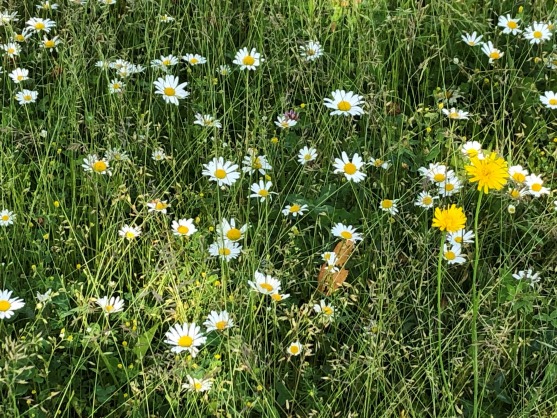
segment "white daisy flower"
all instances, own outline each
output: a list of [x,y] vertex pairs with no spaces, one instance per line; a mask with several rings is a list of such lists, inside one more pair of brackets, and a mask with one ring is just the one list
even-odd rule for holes
[[533,24],[524,31],[524,38],[530,41],[531,44],[539,44],[545,42],[551,38],[551,32],[547,24],[543,23],[534,22]]
[[52,297],[56,296],[58,294],[52,294],[52,289],[49,288],[44,294],[42,294],[39,292],[36,293],[36,297],[39,302],[42,303],[46,303],[50,301],[51,301]]
[[6,290],[0,290],[0,319],[8,319],[14,315],[14,311],[23,308],[25,304],[23,300],[19,298],[11,298],[12,291]]
[[434,200],[438,198],[437,196],[433,196],[429,193],[425,191],[422,191],[418,196],[414,204],[417,206],[427,209],[433,208],[434,206]]
[[511,18],[510,13],[505,16],[501,15],[498,19],[498,26],[503,28],[502,33],[506,34],[519,35],[522,31],[519,26],[520,19],[516,18]]
[[450,247],[446,244],[444,244],[443,251],[443,258],[448,261],[448,264],[462,264],[466,262],[465,256],[461,252],[461,245],[453,245]]
[[175,353],[179,353],[183,351],[188,351],[192,357],[195,357],[199,351],[199,347],[206,342],[206,337],[200,332],[200,327],[193,323],[184,323],[181,325],[176,323],[165,335],[166,339],[164,342],[173,346],[171,351]]
[[220,238],[222,239],[218,239],[209,246],[209,252],[211,256],[219,258],[228,262],[233,259],[238,258],[242,250],[242,246],[235,242],[229,240]]
[[231,72],[232,71],[229,65],[220,65],[217,71],[218,71],[219,74],[223,76],[228,76]]
[[175,18],[169,15],[165,14],[161,15],[159,15],[159,21],[164,23],[168,23],[174,21],[175,19]]
[[129,162],[130,160],[129,156],[128,156],[127,152],[121,150],[117,148],[111,148],[106,151],[105,157],[106,156],[107,161],[112,161]]
[[9,12],[6,10],[4,11],[0,11],[0,26],[6,26],[11,25],[12,22],[16,22],[19,21],[18,14],[17,12]]
[[16,32],[14,32],[12,38],[15,42],[22,43],[26,42],[32,35],[32,32],[26,28],[20,33]]
[[279,293],[281,289],[281,285],[279,281],[271,276],[256,271],[254,274],[255,281],[248,281],[248,283],[253,290],[265,295],[271,295],[277,293]]
[[547,108],[552,109],[557,109],[557,94],[552,91],[545,91],[544,95],[540,95],[540,99],[541,103],[545,105]]
[[282,129],[287,129],[296,125],[297,121],[293,119],[288,118],[286,115],[278,115],[276,122],[275,120],[275,125]]
[[177,236],[190,236],[198,231],[194,224],[192,218],[188,219],[184,219],[175,220],[172,222],[172,226],[173,234]]
[[369,164],[377,168],[381,168],[385,170],[389,169],[391,166],[391,162],[387,160],[387,161],[380,159],[376,159],[372,157],[371,156]]
[[140,235],[141,235],[141,227],[136,227],[130,226],[126,224],[119,231],[119,235],[123,238],[127,239],[128,240],[132,240],[136,238]]
[[389,213],[389,214],[394,216],[398,211],[397,205],[398,199],[394,200],[388,199],[384,199],[379,203],[379,208],[384,211]]
[[24,89],[16,94],[15,98],[18,102],[21,105],[25,105],[31,103],[35,103],[38,97],[38,93],[37,91],[33,91],[26,89]]
[[121,93],[126,85],[125,83],[124,83],[120,80],[116,79],[112,79],[110,82],[109,87],[109,92],[112,94],[117,93]]
[[455,194],[460,191],[463,185],[459,179],[454,175],[452,175],[447,177],[445,181],[438,184],[438,192],[440,196],[446,197],[451,196]]
[[526,280],[530,282],[530,286],[533,287],[542,280],[541,279],[540,274],[541,273],[535,272],[531,269],[520,271],[517,273],[515,273],[511,276],[517,280]]
[[189,96],[189,92],[184,90],[188,83],[186,82],[179,84],[179,79],[172,75],[167,75],[163,78],[158,78],[154,83],[156,89],[155,94],[160,94],[163,98],[166,103],[170,103],[175,105],[179,105],[179,100],[183,99]]
[[179,58],[171,54],[166,56],[162,56],[161,55],[159,59],[152,60],[150,64],[152,68],[159,68],[164,70],[168,70],[169,68],[178,64],[179,62]]
[[227,219],[222,219],[221,224],[217,228],[217,235],[223,239],[226,239],[233,242],[241,240],[246,232],[249,226],[247,223],[239,227],[236,226],[236,222],[234,218],[231,218],[229,222]]
[[13,82],[17,84],[30,78],[28,76],[29,72],[27,69],[17,68],[16,69],[12,71],[9,75],[9,76],[13,81]]
[[453,246],[474,243],[474,238],[475,236],[473,231],[468,231],[465,229],[461,229],[461,230],[447,234],[447,242]]
[[469,158],[478,158],[482,159],[483,155],[482,154],[482,147],[480,143],[476,141],[467,141],[464,145],[463,143],[461,150],[462,154]]
[[59,5],[55,3],[52,3],[51,5],[50,1],[46,0],[45,1],[41,1],[40,4],[36,5],[36,8],[39,10],[54,10],[58,9]]
[[248,150],[248,155],[244,156],[242,163],[243,164],[242,171],[251,174],[255,173],[257,170],[260,174],[264,175],[270,170],[272,170],[272,167],[269,163],[265,155],[257,155],[257,151],[253,149]]
[[363,104],[363,97],[356,94],[351,91],[336,90],[332,92],[332,99],[328,98],[324,98],[324,103],[327,108],[334,109],[329,115],[335,115],[354,116],[363,114],[364,110],[359,106]]
[[305,165],[307,163],[316,159],[318,154],[316,149],[311,147],[305,146],[299,151],[298,156],[298,161],[301,165]]
[[508,195],[509,195],[511,199],[516,200],[518,204],[523,198],[529,194],[527,190],[522,188],[510,188],[508,191]]
[[83,168],[85,172],[90,172],[100,174],[107,174],[110,176],[112,173],[109,165],[109,161],[105,158],[100,158],[95,154],[91,154],[82,160],[85,162],[82,164],[82,168]]
[[259,198],[261,203],[268,199],[271,200],[271,194],[277,194],[269,191],[272,186],[272,182],[268,181],[260,180],[259,182],[251,185],[250,189],[253,193],[249,197],[255,198]]
[[208,61],[206,58],[201,56],[198,54],[187,54],[181,57],[186,62],[193,66],[195,65],[199,65],[204,64]]
[[55,36],[52,38],[48,38],[45,34],[41,43],[42,48],[52,51],[53,50],[57,50],[58,44],[59,46],[62,42],[59,38],[59,36]]
[[12,211],[5,209],[3,209],[0,213],[0,226],[1,226],[5,227],[13,224],[16,218],[16,215]]
[[359,155],[356,153],[353,155],[352,160],[349,159],[347,153],[343,151],[341,157],[342,158],[336,158],[334,162],[334,173],[343,173],[348,181],[352,181],[357,183],[363,180],[367,175],[361,170],[365,164]]
[[56,27],[56,22],[49,19],[45,19],[36,17],[33,17],[26,22],[27,28],[30,31],[38,33],[43,31],[48,34],[52,28]]
[[167,203],[167,201],[162,201],[158,199],[154,199],[153,201],[147,203],[148,211],[149,213],[154,212],[165,214],[167,213],[167,208],[172,206],[170,205],[172,204]]
[[488,41],[487,43],[483,43],[481,48],[482,52],[489,57],[489,63],[493,63],[496,60],[500,59],[505,54],[499,50],[500,49],[495,48],[492,42]]
[[321,45],[318,41],[309,41],[304,45],[299,47],[300,51],[300,56],[304,58],[307,61],[312,61],[316,60],[321,57],[323,53]]
[[294,217],[301,216],[305,213],[304,212],[308,210],[308,205],[304,204],[302,205],[295,203],[291,205],[286,205],[284,209],[282,211],[283,215],[286,216],[292,215]]
[[338,260],[337,255],[335,252],[326,252],[322,254],[322,258],[326,263],[326,270],[330,273],[335,273],[339,271],[339,269],[336,265]]
[[214,382],[210,379],[198,379],[188,375],[186,377],[189,382],[182,384],[182,388],[187,390],[191,392],[206,392],[210,390]]
[[345,240],[358,241],[363,239],[360,233],[356,233],[356,228],[350,225],[345,225],[341,223],[336,223],[332,228],[331,233],[335,236]]
[[234,322],[229,316],[228,312],[226,310],[218,312],[216,311],[211,311],[207,319],[204,324],[208,332],[215,331],[223,331],[234,326]]
[[531,196],[539,197],[544,194],[549,194],[549,189],[543,186],[543,181],[540,175],[531,174],[526,177],[525,182],[526,187],[527,186],[528,190],[528,194],[533,195]]
[[466,43],[468,45],[473,47],[474,46],[482,45],[482,41],[483,35],[478,35],[475,31],[471,34],[467,33],[464,33],[461,37],[462,41]]
[[455,109],[454,107],[449,110],[444,108],[443,107],[442,111],[449,119],[458,120],[464,120],[469,119],[469,112],[467,112],[460,110]]
[[106,296],[96,300],[95,304],[99,305],[106,315],[118,312],[123,310],[125,304],[124,300],[120,299],[120,297],[110,297]]
[[299,341],[294,341],[296,342],[291,343],[287,349],[287,353],[292,356],[296,356],[300,355],[303,349],[303,347],[300,343]]
[[524,169],[521,165],[516,165],[509,167],[508,171],[510,179],[516,183],[521,185],[525,183],[526,179],[526,178],[529,174],[528,170]]
[[14,43],[9,43],[1,45],[1,47],[5,52],[7,56],[7,57],[12,58],[19,55],[21,51],[21,47],[18,44]]
[[156,148],[152,153],[151,158],[155,161],[164,161],[167,157],[167,156],[162,148]]
[[223,185],[231,186],[240,178],[240,174],[238,171],[238,165],[229,161],[225,161],[222,157],[218,157],[206,164],[203,164],[204,170],[202,171],[202,175],[209,177],[209,181],[217,182],[217,186],[225,186]]
[[431,181],[437,183],[443,183],[446,179],[455,175],[453,171],[448,169],[447,166],[441,164],[435,163],[431,164],[430,162],[429,168],[421,167],[417,170],[421,175]]
[[335,308],[324,300],[320,300],[320,303],[318,304],[313,305],[313,309],[316,313],[321,314],[327,318],[330,319],[334,318],[333,317],[335,312]]
[[219,129],[222,127],[220,121],[211,115],[204,115],[196,112],[195,116],[196,120],[192,123],[205,127],[213,127]]
[[261,54],[257,52],[253,47],[249,53],[247,48],[241,48],[236,54],[233,63],[239,65],[241,70],[246,70],[244,69],[252,70],[256,70],[257,66],[265,60],[261,57]]

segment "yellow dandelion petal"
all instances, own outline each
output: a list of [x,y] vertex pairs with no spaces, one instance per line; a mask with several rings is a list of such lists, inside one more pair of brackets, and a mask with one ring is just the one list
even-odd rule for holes
[[462,208],[456,206],[454,203],[451,207],[444,209],[436,208],[433,221],[431,226],[438,228],[442,231],[446,231],[450,233],[455,232],[461,230],[465,227],[466,221],[466,216]]
[[482,191],[487,194],[490,189],[501,190],[507,182],[509,176],[508,171],[508,166],[506,161],[495,153],[492,153],[484,159],[472,158],[470,164],[464,167],[470,177],[469,181],[472,183],[478,182],[478,190]]

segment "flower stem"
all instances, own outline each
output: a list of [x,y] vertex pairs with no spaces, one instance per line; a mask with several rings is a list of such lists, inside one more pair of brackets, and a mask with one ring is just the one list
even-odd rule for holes
[[479,239],[478,222],[483,192],[482,190],[479,193],[474,219],[475,249],[473,270],[472,283],[472,325],[471,329],[472,343],[473,365],[474,385],[474,400],[473,417],[476,418],[478,415],[478,392],[479,384],[478,361],[478,346],[477,325],[477,321],[479,305],[479,298],[477,290],[477,277],[479,258],[479,250],[480,252]]

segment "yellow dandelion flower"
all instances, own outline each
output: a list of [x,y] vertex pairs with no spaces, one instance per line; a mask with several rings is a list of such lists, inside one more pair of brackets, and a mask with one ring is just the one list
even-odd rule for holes
[[465,166],[465,169],[470,177],[471,177],[469,181],[473,183],[478,182],[478,190],[488,193],[490,189],[500,190],[507,182],[509,176],[508,171],[508,166],[506,161],[495,153],[491,153],[490,155],[482,159],[472,157],[470,165]]
[[432,227],[437,227],[442,231],[446,231],[450,233],[459,231],[465,227],[466,220],[466,216],[462,208],[456,206],[454,203],[451,207],[444,209],[436,208],[434,218],[432,223]]

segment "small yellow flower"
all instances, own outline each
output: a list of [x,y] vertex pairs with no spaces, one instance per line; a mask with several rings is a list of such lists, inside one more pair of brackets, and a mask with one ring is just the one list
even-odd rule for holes
[[436,208],[434,218],[432,223],[432,227],[438,227],[441,231],[445,231],[450,233],[459,231],[465,227],[466,220],[466,216],[462,208],[456,206],[454,203],[451,207],[444,209]]
[[53,206],[54,204],[54,207],[58,208],[60,206],[60,202],[58,201],[54,201]]
[[438,109],[443,109],[444,108],[444,104],[442,102],[438,104]]
[[277,137],[273,137],[272,139],[271,137],[271,141],[273,144],[277,144],[279,141]]
[[506,161],[495,153],[491,153],[490,155],[482,159],[477,158],[471,158],[471,164],[466,166],[465,169],[470,177],[470,183],[478,182],[478,190],[488,193],[490,189],[500,190],[507,182],[509,176],[508,171],[508,165]]

